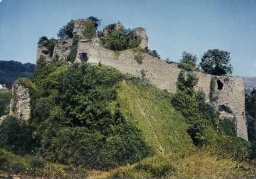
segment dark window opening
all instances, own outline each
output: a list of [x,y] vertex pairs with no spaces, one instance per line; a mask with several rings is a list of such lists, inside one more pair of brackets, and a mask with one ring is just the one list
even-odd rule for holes
[[87,53],[79,53],[79,57],[81,61],[87,62],[88,58]]
[[228,113],[231,113],[232,115],[233,112],[229,106],[223,105],[219,105],[219,109],[220,111],[224,111]]
[[222,90],[224,85],[220,80],[217,80],[218,90]]
[[44,48],[41,52],[45,55],[49,55],[49,50],[45,49]]

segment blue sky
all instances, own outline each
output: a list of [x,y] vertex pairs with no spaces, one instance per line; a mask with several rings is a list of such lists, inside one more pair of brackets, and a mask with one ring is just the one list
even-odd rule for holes
[[198,57],[198,64],[204,52],[210,49],[219,49],[231,52],[231,63],[234,67],[233,76],[256,76],[256,0],[3,0],[0,4],[0,60],[12,60],[35,63],[38,38],[44,35],[50,37],[55,37],[60,28],[72,19],[86,18],[92,15],[102,19],[101,29],[108,24],[119,21],[123,23],[126,28],[142,27],[146,28],[149,39],[149,48],[158,52],[163,60],[167,58],[173,61],[179,61],[183,51],[191,52]]

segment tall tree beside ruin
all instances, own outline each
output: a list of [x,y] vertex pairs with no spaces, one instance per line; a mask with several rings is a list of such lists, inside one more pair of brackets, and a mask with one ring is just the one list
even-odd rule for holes
[[229,52],[220,50],[218,49],[215,49],[211,50],[206,51],[203,56],[201,59],[200,66],[203,72],[205,72],[214,75],[227,75],[232,74],[232,70],[233,68],[231,64],[230,63],[231,58]]

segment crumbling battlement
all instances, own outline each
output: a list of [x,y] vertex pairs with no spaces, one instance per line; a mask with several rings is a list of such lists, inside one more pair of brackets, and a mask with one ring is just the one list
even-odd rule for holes
[[[178,77],[181,71],[176,64],[169,64],[164,61],[150,55],[141,51],[132,49],[116,52],[107,49],[102,46],[100,40],[97,36],[91,40],[85,39],[81,37],[78,43],[77,53],[75,63],[86,62],[106,65],[111,66],[123,73],[130,74],[134,76],[147,79],[152,84],[161,89],[165,89],[172,93],[175,93],[177,89],[177,85]],[[198,79],[198,83],[196,87],[196,91],[203,91],[206,95],[206,101],[214,104],[218,108],[223,105],[230,109],[233,112],[220,111],[222,117],[235,117],[237,121],[237,135],[242,138],[248,141],[245,113],[245,107],[244,84],[242,77],[220,77],[202,73],[200,72],[196,72]],[[71,42],[61,42],[55,47],[53,57],[57,54],[60,60],[65,60],[72,43]],[[147,48],[148,40],[145,29],[141,28],[135,28],[135,32],[140,36],[142,40],[140,46],[143,49]],[[81,23],[77,23],[81,25],[78,25],[76,34],[79,35],[82,29]],[[142,61],[140,64],[135,60],[138,55],[142,56]],[[211,92],[214,92],[215,96],[214,100],[210,99]],[[37,56],[40,57],[41,50],[39,47]],[[63,52],[60,50],[64,48]]]

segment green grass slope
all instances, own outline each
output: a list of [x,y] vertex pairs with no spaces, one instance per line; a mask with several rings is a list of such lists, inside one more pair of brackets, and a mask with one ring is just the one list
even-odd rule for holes
[[[0,126],[0,161],[0,176],[5,177],[15,174],[23,176],[42,176],[50,178],[149,178],[156,177],[185,178],[239,178],[244,177],[249,178],[255,176],[255,168],[245,159],[238,160],[231,156],[221,155],[222,149],[232,153],[237,149],[221,139],[233,139],[210,128],[206,133],[209,138],[210,143],[203,147],[196,147],[187,131],[190,126],[182,114],[173,107],[172,102],[174,95],[156,88],[145,81],[123,75],[111,68],[99,65],[89,65],[85,64],[69,66],[60,62],[55,62],[42,68],[30,81],[35,87],[31,88],[32,108],[32,117],[28,124],[21,124],[13,118],[3,122]],[[18,132],[26,130],[26,136],[20,139]],[[224,148],[219,147],[218,142],[213,142],[216,138]],[[31,147],[24,148],[30,140]]]
[[132,121],[141,130],[146,141],[153,149],[157,154],[166,154],[170,152],[178,154],[186,154],[190,151],[193,151],[195,148],[192,142],[190,137],[187,133],[186,130],[188,127],[180,113],[173,108],[171,104],[171,97],[170,95],[155,88],[140,81],[136,82],[124,81],[120,83],[118,91],[118,99],[121,105],[121,109],[126,119]]

